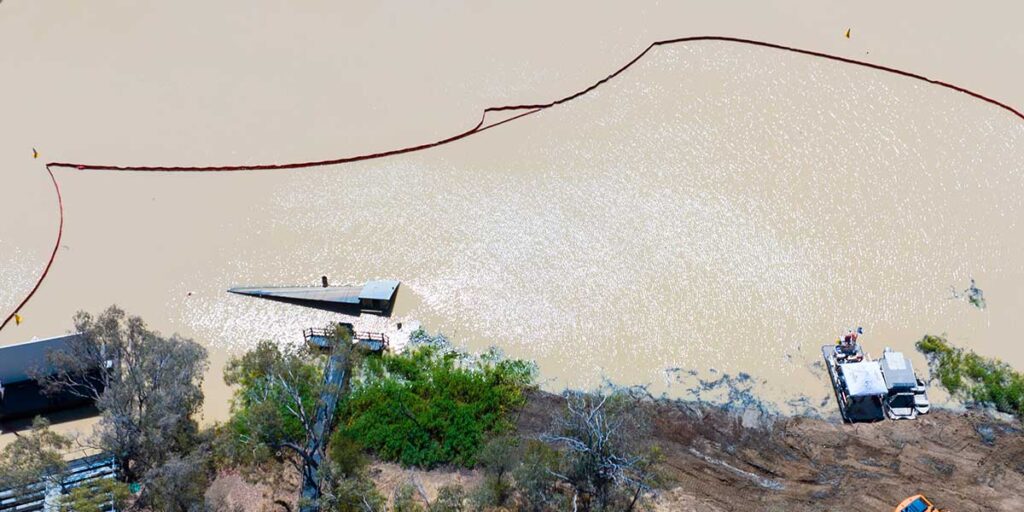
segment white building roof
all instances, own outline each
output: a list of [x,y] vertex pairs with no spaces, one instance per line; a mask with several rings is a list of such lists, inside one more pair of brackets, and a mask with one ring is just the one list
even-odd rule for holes
[[49,338],[36,340],[0,347],[0,383],[6,384],[28,380],[30,370],[37,369],[45,373],[52,370],[46,360],[47,352],[54,350],[62,350],[66,348],[69,341],[79,335],[77,333]]

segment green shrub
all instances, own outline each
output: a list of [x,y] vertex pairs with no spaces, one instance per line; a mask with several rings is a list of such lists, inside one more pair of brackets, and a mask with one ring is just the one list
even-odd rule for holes
[[326,492],[321,500],[321,510],[336,512],[369,512],[386,510],[386,500],[379,492],[371,479],[364,476],[357,476],[344,478],[332,483],[329,492]]
[[483,446],[478,456],[478,464],[483,468],[484,480],[474,491],[473,501],[480,508],[504,506],[511,496],[514,488],[509,477],[512,471],[521,463],[520,444],[520,439],[502,435],[494,437]]
[[494,349],[478,357],[469,356],[454,350],[443,336],[431,337],[420,331],[415,333],[407,352],[368,359],[364,363],[361,376],[352,385],[352,389],[341,405],[339,428],[350,438],[376,453],[381,459],[428,468],[447,463],[469,466],[475,465],[477,453],[489,434],[503,431],[510,427],[509,413],[525,404],[525,391],[533,385],[536,369],[534,363],[506,358]]
[[367,458],[363,452],[363,448],[359,442],[348,436],[344,430],[338,429],[331,436],[328,448],[328,456],[330,460],[334,465],[334,469],[339,476],[345,478],[350,478],[359,475],[364,470],[368,463]]
[[943,336],[925,335],[915,346],[927,357],[932,374],[950,394],[975,403],[991,405],[1000,411],[1024,418],[1024,375],[998,359],[986,358],[973,352],[952,346]]

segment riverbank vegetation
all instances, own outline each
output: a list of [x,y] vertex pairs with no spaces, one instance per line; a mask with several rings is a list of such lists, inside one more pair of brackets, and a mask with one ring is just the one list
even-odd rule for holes
[[[80,311],[74,318],[75,329],[81,335],[70,339],[64,349],[46,353],[47,365],[53,369],[45,373],[30,368],[30,373],[46,392],[70,393],[93,400],[100,415],[91,433],[71,439],[49,431],[46,424],[37,420],[29,436],[17,440],[4,452],[2,464],[15,464],[20,483],[58,478],[64,464],[60,453],[73,445],[77,449],[108,454],[116,460],[120,484],[102,482],[83,486],[65,498],[62,507],[85,511],[106,510],[109,503],[127,496],[128,483],[135,484],[139,491],[130,500],[134,508],[156,510],[193,510],[192,504],[201,502],[206,465],[193,463],[184,468],[180,461],[190,457],[199,459],[209,443],[209,433],[200,431],[196,416],[203,402],[202,379],[207,367],[207,351],[196,342],[174,335],[166,337],[149,329],[141,318],[128,315],[118,307],[112,306],[95,317]],[[33,459],[32,465],[18,462]]]
[[30,430],[22,433],[0,453],[0,488],[20,486],[39,480],[41,476],[58,474],[67,466],[61,454],[72,446],[71,440],[50,430],[50,422],[42,417],[36,417]]
[[[646,395],[609,385],[594,393],[566,393],[566,411],[542,436],[522,437],[515,432],[515,419],[535,390],[536,368],[532,362],[507,358],[494,349],[475,356],[458,350],[443,336],[414,332],[406,350],[398,354],[369,354],[352,351],[350,378],[336,412],[336,423],[321,461],[316,461],[309,419],[321,389],[323,356],[301,349],[282,349],[272,343],[260,343],[254,350],[228,363],[226,380],[237,388],[231,418],[221,433],[225,438],[221,451],[223,462],[255,476],[278,473],[266,470],[276,464],[292,464],[300,473],[317,464],[320,510],[429,512],[508,509],[543,511],[570,508],[581,510],[635,510],[645,503],[656,479],[652,468],[657,455],[640,443],[646,422],[634,405]],[[414,481],[398,487],[391,497],[379,494],[367,466],[374,460],[423,469],[442,467],[479,468],[485,475],[484,482],[472,490],[456,485],[443,486],[432,501]]]
[[511,429],[510,416],[526,403],[525,393],[534,386],[535,366],[527,361],[505,358],[495,349],[478,356],[456,351],[444,336],[430,336],[421,330],[413,334],[409,349],[401,354],[367,358],[339,410],[339,439],[348,439],[366,448],[383,460],[425,468],[448,464],[470,467],[475,465],[478,452],[488,437]]
[[915,346],[926,356],[933,377],[952,395],[972,404],[991,406],[1002,412],[1024,418],[1024,375],[998,359],[984,357],[971,351],[956,347],[943,336],[925,335]]
[[[427,512],[482,510],[640,510],[653,490],[656,452],[642,442],[647,423],[637,404],[644,394],[608,385],[593,393],[566,392],[563,411],[538,434],[524,436],[516,431],[516,420],[536,388],[536,366],[532,362],[506,357],[494,349],[476,355],[460,351],[443,336],[417,331],[404,352],[378,354],[361,351],[353,345],[350,332],[339,327],[332,356],[266,341],[227,363],[223,378],[235,389],[229,421],[201,430],[195,418],[202,404],[201,382],[206,365],[206,351],[195,342],[175,336],[166,337],[150,330],[142,320],[113,306],[95,317],[84,312],[75,315],[75,327],[82,335],[46,358],[55,371],[35,377],[50,392],[70,391],[92,398],[101,414],[92,434],[74,440],[52,432],[44,419],[4,449],[0,462],[6,486],[58,478],[65,464],[61,453],[73,445],[109,454],[117,461],[119,479],[98,481],[79,486],[62,499],[61,509],[95,511],[115,505],[120,509],[188,512],[225,509],[224,503],[206,502],[208,484],[226,470],[275,485],[297,473],[317,491],[304,494],[297,504],[304,510]],[[460,468],[481,470],[485,477],[479,486],[446,485],[431,499],[413,480],[398,487],[390,497],[381,494],[368,467],[373,462],[392,462],[415,469]],[[325,400],[334,391],[340,398],[329,422],[317,422]],[[341,379],[328,385],[324,375],[340,371]]]
[[[76,326],[85,334],[82,344],[50,359],[61,371],[43,381],[54,389],[70,386],[96,395],[100,418],[93,434],[74,439],[58,435],[40,420],[0,453],[0,473],[14,484],[56,477],[65,465],[60,454],[70,446],[93,448],[113,455],[124,467],[116,480],[102,480],[78,487],[62,499],[60,510],[105,511],[114,502],[119,510],[197,512],[252,510],[319,510],[327,512],[622,511],[691,509],[730,510],[752,503],[734,492],[737,486],[771,510],[811,510],[808,504],[865,504],[860,494],[847,494],[830,483],[837,472],[866,485],[877,485],[876,472],[892,483],[878,490],[897,502],[910,484],[938,492],[954,478],[965,489],[982,480],[974,463],[957,465],[965,445],[972,453],[967,462],[989,456],[1008,475],[1024,451],[1019,431],[987,416],[937,413],[943,421],[913,423],[915,451],[937,455],[923,466],[898,464],[890,450],[894,438],[907,443],[903,429],[878,423],[867,438],[849,432],[836,447],[836,424],[804,417],[747,423],[746,415],[700,403],[653,399],[644,389],[604,385],[592,391],[566,391],[559,396],[537,390],[535,364],[490,351],[477,355],[462,352],[442,336],[416,332],[406,350],[398,354],[361,352],[342,331],[332,356],[267,340],[233,359],[225,369],[225,380],[236,389],[229,421],[201,429],[194,418],[203,399],[199,387],[206,353],[189,340],[150,331],[142,321],[113,308],[97,316],[77,315]],[[928,357],[936,380],[956,395],[1010,412],[1020,411],[1022,376],[1004,364],[957,348],[941,337],[926,337],[917,345]],[[339,395],[332,424],[319,431],[315,421],[324,405],[325,373],[342,377],[332,382]],[[100,372],[101,390],[83,362],[111,352],[118,356]],[[317,493],[300,497],[305,476],[313,474]],[[800,447],[809,445],[826,447],[809,454]],[[998,485],[1017,489],[1012,478]],[[942,497],[956,505],[957,494]],[[727,508],[702,507],[712,501]]]

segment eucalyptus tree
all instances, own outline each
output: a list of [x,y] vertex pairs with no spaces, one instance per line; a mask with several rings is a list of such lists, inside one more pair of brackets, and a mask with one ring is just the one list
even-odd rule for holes
[[58,478],[66,465],[62,452],[71,446],[71,439],[50,430],[50,423],[44,418],[36,417],[29,432],[20,434],[0,452],[0,489],[27,485],[49,478]]
[[232,406],[232,418],[228,426],[232,436],[233,454],[236,461],[251,464],[264,462],[280,453],[290,453],[283,459],[292,463],[303,477],[300,510],[319,510],[325,480],[329,480],[331,468],[327,460],[327,445],[332,431],[338,402],[347,389],[354,355],[351,330],[339,325],[333,336],[331,355],[327,358],[302,348],[286,346],[282,347],[268,341],[261,342],[254,350],[230,361],[225,370],[225,382],[237,387]]
[[95,317],[83,311],[74,316],[75,329],[81,334],[70,339],[66,347],[46,354],[51,369],[45,373],[35,370],[35,377],[48,392],[69,392],[95,400],[101,416],[90,441],[93,446],[109,453],[116,459],[125,480],[134,482],[146,473],[162,465],[174,455],[187,453],[194,445],[198,428],[194,417],[203,402],[202,381],[207,365],[207,351],[194,341],[175,335],[167,337],[149,329],[141,318],[128,315],[115,305]]

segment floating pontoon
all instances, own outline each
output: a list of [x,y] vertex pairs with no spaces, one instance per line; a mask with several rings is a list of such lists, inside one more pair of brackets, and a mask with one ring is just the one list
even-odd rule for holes
[[877,421],[884,418],[882,399],[887,390],[878,363],[871,361],[844,362],[847,358],[838,346],[827,345],[822,347],[822,351],[843,421],[847,423]]
[[847,423],[878,421],[884,419],[914,419],[920,414],[928,414],[930,407],[924,384],[914,373],[911,363],[903,354],[887,348],[878,362],[870,360],[859,346],[824,345],[822,352],[842,418]]

